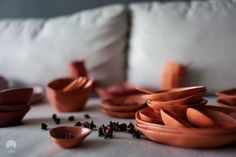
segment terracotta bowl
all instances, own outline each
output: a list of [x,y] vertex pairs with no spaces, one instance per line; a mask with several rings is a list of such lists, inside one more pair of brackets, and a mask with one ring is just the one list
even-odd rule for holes
[[91,130],[90,129],[76,126],[60,126],[62,127],[58,127],[51,129],[49,133],[52,140],[55,143],[62,148],[73,148],[79,146],[79,145],[91,132]]
[[9,105],[13,104],[11,105],[20,104],[28,104],[32,96],[33,90],[32,88],[20,88],[16,89],[9,89],[0,91],[0,105]]
[[81,88],[70,90],[72,91],[65,92],[62,90],[75,80],[68,78],[60,78],[62,79],[57,79],[49,83],[47,87],[47,95],[50,102],[59,112],[70,112],[79,111],[83,109],[85,105],[87,100],[91,94],[92,90],[92,80],[90,83],[86,88]]
[[112,86],[107,88],[98,88],[97,87],[96,92],[100,98],[104,101],[110,100],[116,98],[128,96],[139,94],[141,94],[141,92],[137,91],[135,87],[131,85],[127,84],[123,84],[123,85],[116,86]]
[[14,105],[0,105],[0,112],[6,112],[17,111],[22,110],[29,107],[29,104],[18,104]]
[[161,109],[167,110],[184,118],[186,118],[186,114],[187,108],[191,107],[194,108],[199,108],[204,107],[207,103],[208,101],[206,99],[202,99],[201,102],[195,104],[179,105],[159,105],[151,104],[149,100],[147,103],[150,108],[151,106],[153,110],[154,108],[154,111],[159,113]]
[[159,91],[154,94],[150,94],[146,95],[146,99],[150,100],[167,101],[175,100],[180,99],[194,95],[198,94],[199,93],[206,93],[206,88],[203,86],[195,86],[191,87],[176,88],[168,90],[163,90]]
[[138,125],[136,125],[136,129],[137,129],[142,133],[149,139],[156,142],[180,147],[193,148],[211,148],[223,146],[229,144],[230,144],[236,141],[236,134],[234,133],[230,134],[214,135],[207,134],[209,135],[195,134],[183,134],[171,132],[161,131],[157,131],[149,130]]
[[149,104],[151,108],[155,109],[157,107],[155,106],[164,105],[182,105],[193,104],[201,102],[202,98],[205,94],[205,92],[201,92],[190,96],[179,99],[166,101],[154,100],[148,100],[148,106]]
[[25,108],[21,110],[8,112],[1,112],[0,115],[0,127],[4,127],[9,126],[16,124],[16,123],[21,121],[25,115],[30,109],[29,105],[28,107]]

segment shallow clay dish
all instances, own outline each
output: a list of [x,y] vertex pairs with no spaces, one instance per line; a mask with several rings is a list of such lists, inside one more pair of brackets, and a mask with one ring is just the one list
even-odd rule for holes
[[0,91],[0,105],[21,104],[25,104],[29,103],[30,100],[32,96],[33,90],[32,88],[19,88],[17,89],[9,89]]
[[182,117],[186,118],[186,112],[187,108],[191,107],[195,108],[199,108],[203,107],[207,104],[207,100],[203,99],[202,100],[200,103],[193,104],[179,105],[158,105],[152,104],[150,100],[147,101],[148,106],[154,109],[155,112],[159,112],[161,110],[159,109],[164,109],[176,114],[177,115],[181,116]]
[[139,117],[140,115],[141,119],[147,122],[154,123],[163,124],[163,122],[161,118],[161,115],[155,112],[150,108],[146,108],[144,109],[139,112]]
[[89,84],[86,84],[82,89],[80,88],[72,90],[67,92],[63,92],[63,89],[67,86],[72,82],[75,80],[68,78],[62,78],[53,81],[48,84],[47,90],[47,94],[48,98],[51,103],[58,111],[63,112],[70,112],[79,111],[83,109],[86,103],[86,102],[90,95],[92,91],[92,84],[93,84],[91,80],[90,79]]
[[187,111],[187,117],[189,121],[190,122],[194,125],[198,127],[204,128],[205,127],[220,127],[218,126],[227,127],[236,127],[236,120],[232,117],[222,112],[216,110],[210,109],[205,109],[197,110],[192,108],[188,108]]
[[222,146],[232,143],[236,141],[236,134],[234,133],[230,134],[214,135],[199,135],[174,133],[162,131],[154,131],[145,129],[136,125],[136,129],[137,129],[142,133],[149,139],[156,142],[180,147],[193,148],[210,148]]
[[165,125],[173,126],[178,127],[185,127],[183,128],[188,127],[186,128],[192,127],[190,123],[189,123],[185,120],[179,116],[173,113],[168,111],[168,110],[161,109],[160,111],[161,115],[161,118]]
[[30,106],[27,104],[19,104],[17,105],[0,105],[0,112],[6,112],[15,111],[22,110]]
[[184,105],[197,103],[201,102],[202,98],[205,94],[205,92],[201,92],[184,98],[173,100],[166,101],[152,100],[147,100],[149,101],[149,105],[151,104],[153,106],[149,106],[152,108],[155,109],[155,106],[162,105]]
[[25,115],[30,109],[29,105],[28,107],[25,108],[21,110],[8,112],[1,112],[0,115],[0,127],[10,126],[16,124],[16,123],[21,121]]
[[124,105],[117,106],[110,104],[106,102],[102,103],[101,107],[107,110],[116,111],[135,111],[143,107],[145,105],[143,104],[138,104]]
[[[148,127],[150,127],[156,130],[157,131],[165,131],[181,133],[188,134],[223,134],[232,133],[236,133],[236,127],[224,128],[225,127],[213,128],[180,128],[171,126],[161,125],[163,124],[153,123],[147,122],[141,118],[140,113],[143,110],[145,110],[146,109],[141,109],[141,110],[137,111],[135,115],[135,117],[136,123],[144,125]],[[232,111],[232,113],[231,114],[236,112]]]
[[90,129],[76,126],[60,126],[62,127],[58,127],[51,129],[49,133],[52,140],[55,143],[62,148],[73,148],[79,146],[79,145],[91,132],[91,130]]
[[108,115],[112,117],[121,118],[131,118],[135,117],[135,115],[136,111],[132,111],[128,112],[129,111],[125,112],[120,112],[116,111],[118,112],[107,110],[102,108],[101,110]]
[[179,99],[187,97],[194,95],[196,95],[198,93],[206,93],[206,90],[204,86],[195,86],[191,87],[176,88],[168,90],[163,90],[159,91],[154,94],[150,94],[146,95],[146,99],[151,100],[167,101]]

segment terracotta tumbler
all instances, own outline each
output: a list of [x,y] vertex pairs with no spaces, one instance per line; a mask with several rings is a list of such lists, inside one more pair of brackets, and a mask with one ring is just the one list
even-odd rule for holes
[[69,67],[71,76],[71,78],[75,79],[81,76],[85,76],[85,77],[89,76],[87,74],[86,66],[85,65],[85,61],[83,60],[77,60],[79,61],[74,61],[70,63]]
[[183,65],[175,63],[177,62],[171,61],[166,61],[164,68],[164,71],[161,78],[160,89],[168,89],[177,88],[182,86],[183,76],[186,70],[187,66],[188,65]]

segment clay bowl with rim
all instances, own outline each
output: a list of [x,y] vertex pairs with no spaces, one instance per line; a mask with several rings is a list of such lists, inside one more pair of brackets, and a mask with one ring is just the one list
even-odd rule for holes
[[149,106],[154,109],[155,109],[155,106],[162,105],[183,105],[192,104],[199,103],[202,99],[202,98],[205,94],[205,92],[201,92],[190,96],[179,99],[166,101],[152,100],[148,100],[149,103],[147,104],[152,106]]
[[0,105],[9,105],[13,104],[11,105],[18,104],[28,104],[31,98],[33,93],[33,89],[31,88],[18,88],[16,89],[8,89],[0,91]]
[[28,107],[25,108],[21,110],[8,112],[1,112],[0,115],[0,127],[12,126],[12,125],[16,124],[16,123],[21,121],[25,115],[30,109],[29,105]]
[[212,109],[203,108],[199,110],[197,110],[193,108],[188,108],[187,111],[187,117],[189,122],[194,125],[201,128],[208,127],[236,127],[236,119],[235,119],[229,115],[219,111]]
[[147,107],[147,108],[144,109],[139,112],[139,115],[141,119],[147,122],[154,123],[163,124],[163,122],[160,114],[157,113],[153,111],[153,109]]
[[82,141],[91,133],[91,131],[90,129],[76,126],[62,126],[54,128],[49,131],[50,136],[53,142],[62,148],[73,148],[79,146]]
[[[141,118],[140,113],[143,110],[145,110],[146,109],[141,109],[141,110],[137,111],[135,115],[135,119],[136,123],[144,125],[147,127],[152,128],[152,130],[161,131],[165,131],[181,133],[188,134],[222,134],[235,133],[236,135],[236,127],[231,127],[227,128],[223,127],[215,128],[180,128],[172,126],[168,126],[158,123],[152,123],[148,122]],[[236,112],[231,110],[231,113],[235,113]],[[219,106],[218,108],[220,108]]]
[[101,107],[107,110],[114,111],[135,111],[139,109],[145,105],[146,101],[147,100],[143,99],[142,95],[133,95],[131,96],[127,96],[116,98],[114,98],[110,100],[108,100],[102,103]]
[[88,99],[91,94],[92,90],[92,86],[93,82],[91,79],[87,79],[90,81],[82,89],[81,86],[75,88],[75,90],[73,85],[73,90],[66,91],[66,92],[62,90],[64,89],[70,85],[74,80],[75,79],[65,78],[59,78],[61,79],[57,79],[49,83],[47,87],[47,95],[50,102],[59,112],[72,112],[79,111],[83,109]]
[[139,94],[143,94],[141,92],[137,91],[135,87],[132,85],[128,84],[124,84],[122,85],[117,86],[113,86],[106,88],[96,88],[96,92],[100,98],[104,101],[110,100],[114,98],[116,98],[128,96]]
[[17,111],[22,110],[30,106],[28,105],[30,104],[17,104],[15,105],[0,105],[0,112],[4,112]]
[[168,101],[180,99],[194,95],[198,94],[199,93],[206,93],[206,88],[203,86],[191,86],[193,87],[188,87],[176,88],[168,90],[163,90],[159,91],[154,94],[148,94],[144,97],[146,97],[146,99],[151,100]]
[[153,104],[149,99],[147,102],[148,106],[154,110],[155,112],[159,112],[161,110],[159,109],[164,109],[176,114],[185,118],[186,118],[186,112],[187,108],[191,107],[195,108],[199,108],[204,107],[207,103],[208,101],[206,99],[202,99],[199,103],[194,104],[178,105],[168,105],[164,104],[160,105]]
[[208,134],[209,135],[199,134],[201,135],[193,134],[183,134],[175,133],[171,132],[159,131],[148,130],[137,125],[136,124],[136,129],[140,131],[142,133],[149,139],[156,142],[169,145],[181,147],[190,148],[211,148],[223,146],[229,144],[230,144],[236,141],[236,135],[235,133],[229,134],[216,135],[212,135]]
[[134,118],[135,116],[136,111],[130,111],[122,112],[118,111],[120,112],[116,111],[112,111],[101,108],[102,112],[103,112],[109,116],[111,117],[120,118]]

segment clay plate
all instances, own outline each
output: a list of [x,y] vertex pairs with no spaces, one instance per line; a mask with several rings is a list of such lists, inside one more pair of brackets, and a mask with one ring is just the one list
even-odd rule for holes
[[131,118],[135,117],[135,115],[136,111],[126,112],[118,112],[107,110],[102,108],[101,110],[108,115],[112,117],[121,118]]

